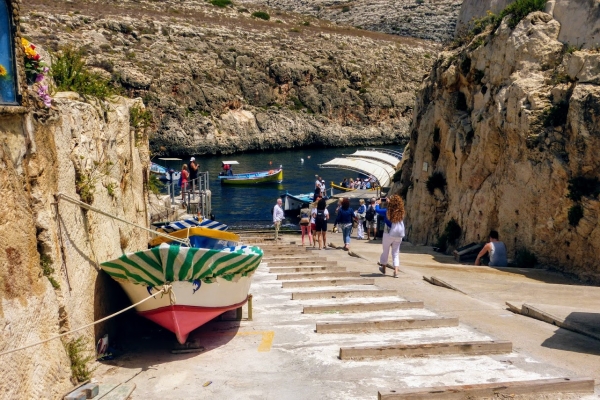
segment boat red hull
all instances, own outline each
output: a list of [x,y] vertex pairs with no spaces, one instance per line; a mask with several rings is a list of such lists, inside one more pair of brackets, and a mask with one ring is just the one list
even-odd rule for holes
[[243,302],[229,306],[215,307],[207,307],[180,305],[172,305],[152,310],[139,312],[140,315],[152,321],[174,333],[181,344],[185,343],[190,332],[227,311],[239,308],[247,302],[247,297]]

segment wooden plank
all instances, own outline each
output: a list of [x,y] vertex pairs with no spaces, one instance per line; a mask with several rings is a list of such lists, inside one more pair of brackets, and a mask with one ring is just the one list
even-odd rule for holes
[[388,320],[365,321],[343,322],[334,322],[316,323],[316,329],[317,333],[331,333],[348,332],[367,331],[390,330],[423,329],[442,327],[451,327],[458,326],[458,318],[434,317],[421,317],[419,318],[411,318]]
[[263,261],[267,262],[268,261],[275,262],[273,261],[284,260],[282,261],[306,260],[308,256],[312,260],[317,260],[328,261],[328,259],[324,257],[317,257],[310,255],[306,255],[302,253],[297,253],[299,254],[285,255],[267,256],[263,257]]
[[460,400],[486,397],[495,398],[503,395],[507,396],[520,395],[550,393],[579,393],[594,394],[594,380],[587,378],[555,378],[553,379],[544,379],[525,381],[499,382],[482,384],[448,386],[444,386],[424,388],[415,388],[391,390],[382,390],[378,392],[378,400]]
[[360,272],[344,271],[346,272],[332,272],[310,273],[298,273],[282,274],[278,274],[276,280],[298,280],[309,279],[332,278],[346,278],[353,277],[357,278],[360,277]]
[[309,266],[307,267],[273,267],[269,269],[269,273],[296,273],[305,272],[303,273],[312,272],[345,272],[347,268],[339,266]]
[[360,285],[374,285],[375,283],[374,278],[344,278],[340,279],[304,280],[288,281],[282,282],[282,288],[312,287],[329,286],[337,286]]
[[337,261],[310,260],[293,260],[289,261],[285,260],[281,260],[279,261],[273,261],[268,263],[269,267],[285,267],[292,266],[290,267],[299,266],[336,266],[338,265]]
[[457,288],[442,280],[433,276],[430,278],[423,276],[423,279],[429,283],[438,286],[453,290],[461,293],[466,294],[466,293]]
[[447,355],[479,355],[512,353],[512,343],[508,341],[472,341],[470,342],[427,343],[415,344],[398,344],[383,346],[368,346],[346,347],[340,348],[339,358],[343,360],[378,359],[393,357],[411,357]]
[[337,312],[342,313],[365,312],[390,310],[423,308],[424,306],[423,301],[393,301],[389,302],[352,303],[340,304],[332,304],[313,306],[305,306],[303,310],[303,314],[333,313]]
[[394,290],[388,290],[383,289],[379,290],[333,290],[321,291],[299,292],[292,293],[291,298],[293,300],[300,300],[332,298],[350,298],[373,297],[383,297],[392,296],[398,293]]

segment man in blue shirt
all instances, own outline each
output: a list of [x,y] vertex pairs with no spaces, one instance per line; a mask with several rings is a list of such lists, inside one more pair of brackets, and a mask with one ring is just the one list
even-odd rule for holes
[[490,242],[485,245],[476,258],[475,265],[481,265],[481,258],[489,253],[490,260],[489,265],[490,266],[506,267],[508,264],[507,257],[507,253],[505,244],[499,240],[499,235],[497,231],[492,230],[489,236]]

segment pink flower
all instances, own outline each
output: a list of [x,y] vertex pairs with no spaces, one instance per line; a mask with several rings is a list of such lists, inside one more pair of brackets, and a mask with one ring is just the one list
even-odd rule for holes
[[36,77],[35,82],[38,83],[42,81],[45,77],[44,74],[38,74]]

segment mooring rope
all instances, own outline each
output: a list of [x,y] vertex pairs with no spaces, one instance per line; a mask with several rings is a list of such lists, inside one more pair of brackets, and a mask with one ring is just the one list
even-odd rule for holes
[[[0,357],[15,352],[46,343],[70,334],[84,329],[114,317],[139,305],[152,298],[160,293],[168,294],[172,293],[171,286],[172,285],[166,284],[157,292],[134,304],[126,308],[108,316],[101,319],[80,327],[61,334],[45,340],[24,346],[10,350],[6,351],[0,353]],[[174,300],[174,293],[171,298],[172,303]]]
[[87,204],[62,193],[59,193],[54,196],[57,202],[61,199],[72,203],[78,205],[83,208],[88,210],[93,211],[116,220],[133,226],[140,229],[147,231],[153,234],[167,238],[170,240],[178,242],[190,247],[190,242],[188,238],[183,238],[183,239],[161,232],[156,231],[136,224],[123,219],[94,207]]

